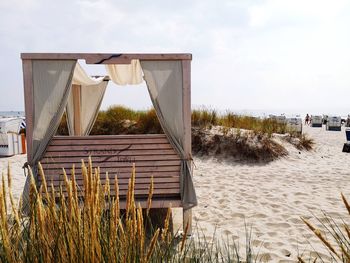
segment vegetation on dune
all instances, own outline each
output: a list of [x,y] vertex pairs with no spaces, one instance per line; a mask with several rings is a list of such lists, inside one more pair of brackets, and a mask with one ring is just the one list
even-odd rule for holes
[[[286,149],[274,140],[272,134],[289,134],[284,139],[300,150],[311,150],[313,147],[313,140],[304,135],[299,134],[287,129],[286,123],[280,123],[272,119],[264,119],[248,116],[240,116],[230,112],[220,115],[214,110],[200,109],[202,110],[193,110],[191,118],[192,124],[192,144],[193,152],[202,155],[210,155],[246,159],[249,161],[271,161],[282,156],[288,155]],[[163,133],[162,129],[154,109],[146,111],[137,111],[121,106],[114,106],[105,111],[100,111],[90,135],[134,134],[152,134]],[[64,115],[57,133],[64,136],[68,134],[65,116]],[[220,125],[222,133],[214,135],[207,132],[212,128]]]
[[192,125],[196,127],[207,128],[214,126],[221,126],[229,128],[236,128],[241,129],[250,130],[256,133],[268,134],[270,136],[274,133],[284,134],[292,131],[288,131],[286,124],[282,123],[278,123],[276,120],[270,119],[262,119],[250,116],[243,116],[235,114],[229,111],[222,115],[219,115],[216,110],[200,109],[202,110],[192,110]]
[[[90,134],[123,134],[127,133],[131,134],[144,133],[163,133],[154,109],[143,111],[135,111],[126,107],[120,106],[113,106],[105,111],[100,111],[98,115],[94,126]],[[229,128],[234,128],[250,130],[256,133],[268,134],[270,136],[274,133],[284,134],[292,131],[288,131],[286,124],[280,123],[271,119],[262,119],[254,117],[237,115],[231,112],[227,112],[221,116],[214,110],[203,110],[193,110],[191,117],[193,127],[206,128],[210,128],[213,126],[221,126]],[[66,121],[66,117],[64,114],[58,132],[61,135],[67,135],[68,131]]]
[[303,134],[297,137],[289,134],[287,136],[283,137],[284,140],[290,143],[295,146],[298,150],[304,150],[308,151],[312,150],[315,143],[313,139],[308,137],[307,135]]
[[202,129],[194,128],[192,130],[192,151],[196,154],[203,156],[232,157],[238,160],[248,161],[253,161],[268,162],[280,157],[288,154],[287,150],[280,144],[271,139],[269,136],[262,134],[257,134],[250,132],[240,132],[239,130],[235,133],[214,134]]
[[[162,129],[157,117],[154,108],[146,111],[135,111],[131,109],[121,106],[114,106],[104,111],[99,112],[94,125],[91,131],[90,135],[104,135],[127,134],[156,134],[163,133]],[[57,134],[62,135],[68,135],[68,130],[66,118],[66,114],[64,114],[62,118],[58,129]]]

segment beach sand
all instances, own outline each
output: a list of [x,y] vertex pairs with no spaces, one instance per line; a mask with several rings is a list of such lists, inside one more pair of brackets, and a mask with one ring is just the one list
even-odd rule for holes
[[[240,242],[242,253],[245,248],[245,224],[252,227],[252,243],[254,250],[271,262],[296,262],[297,253],[307,255],[312,250],[310,243],[317,250],[327,253],[317,239],[301,221],[300,217],[310,218],[311,222],[316,223],[311,214],[323,217],[321,210],[326,210],[331,217],[349,219],[339,195],[342,191],[350,200],[350,154],[342,153],[342,147],[345,140],[344,130],[340,132],[325,131],[325,128],[316,128],[304,127],[304,131],[317,142],[313,151],[299,151],[289,144],[281,141],[289,152],[288,156],[267,164],[244,164],[226,160],[219,160],[204,158],[195,158],[195,169],[194,180],[199,201],[199,205],[193,209],[194,234],[203,233],[209,238],[216,231],[216,237],[228,237]],[[26,155],[19,155],[0,159],[0,170],[6,172],[8,160],[11,162],[12,171],[13,191],[16,198],[20,196],[25,180],[22,166],[26,160]],[[175,226],[181,223],[181,209],[173,209],[176,219]]]
[[27,160],[27,158],[26,154],[21,154],[23,155],[17,155],[9,157],[1,157],[0,160],[0,173],[7,175],[7,170],[8,164],[10,164],[12,183],[12,191],[13,195],[16,200],[19,200],[19,198],[22,193],[24,185],[26,178],[24,173],[24,169],[22,168],[24,164]]
[[[194,179],[198,197],[199,205],[193,209],[194,223],[206,236],[212,236],[216,230],[216,236],[231,237],[245,245],[245,223],[252,228],[254,250],[272,262],[296,262],[296,257],[300,254],[309,255],[310,242],[314,248],[327,254],[318,240],[300,219],[300,217],[309,218],[314,214],[324,219],[321,210],[325,211],[334,218],[343,218],[349,222],[349,217],[339,195],[342,191],[350,201],[350,154],[342,153],[342,149],[345,138],[344,129],[340,132],[328,131],[323,128],[304,127],[304,132],[314,139],[316,143],[313,151],[299,151],[287,143],[283,143],[289,152],[288,156],[267,164],[241,164],[232,162],[201,158],[195,158],[196,169]],[[316,223],[312,218],[311,222]]]

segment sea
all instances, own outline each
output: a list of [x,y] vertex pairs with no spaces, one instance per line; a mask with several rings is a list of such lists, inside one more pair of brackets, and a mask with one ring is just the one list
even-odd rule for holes
[[11,117],[25,117],[25,112],[23,111],[0,111],[0,118]]

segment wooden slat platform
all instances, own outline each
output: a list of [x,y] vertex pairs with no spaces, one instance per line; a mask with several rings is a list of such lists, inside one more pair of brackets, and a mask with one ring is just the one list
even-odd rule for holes
[[[79,190],[83,188],[83,181],[81,167],[82,159],[87,164],[89,155],[91,156],[94,167],[100,167],[101,175],[101,183],[104,185],[106,181],[106,173],[108,172],[112,194],[114,191],[114,179],[116,175],[118,180],[121,204],[125,200],[127,191],[128,183],[131,174],[133,163],[135,163],[136,171],[135,194],[135,198],[142,206],[146,205],[151,178],[153,175],[154,187],[152,206],[154,208],[167,207],[171,204],[172,207],[181,206],[180,193],[180,158],[168,141],[165,135],[161,134],[146,134],[142,135],[124,135],[102,136],[55,136],[50,143],[44,156],[41,161],[48,184],[52,183],[57,191],[62,187],[64,193],[66,194],[62,168],[64,168],[69,179],[71,176],[71,171],[73,164],[75,167],[75,175]],[[39,185],[43,179],[39,177]],[[79,195],[83,196],[82,190]]]

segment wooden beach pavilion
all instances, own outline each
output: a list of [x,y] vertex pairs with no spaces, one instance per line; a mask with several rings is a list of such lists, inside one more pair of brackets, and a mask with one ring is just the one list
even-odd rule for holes
[[[90,155],[93,163],[101,169],[102,182],[104,183],[103,175],[107,172],[111,177],[118,176],[121,206],[125,205],[127,187],[134,162],[136,169],[135,200],[145,208],[151,176],[154,180],[154,191],[151,208],[183,207],[183,225],[192,224],[191,208],[198,204],[192,179],[191,132],[191,54],[112,54],[90,53],[22,53],[25,103],[27,152],[28,165],[32,168],[35,179],[39,188],[42,180],[37,172],[37,163],[42,162],[47,182],[53,182],[55,187],[64,186],[62,168],[66,169],[68,177],[73,163],[76,167],[76,179],[81,188],[83,183],[80,167],[82,159],[86,161]],[[96,119],[107,84],[110,80],[119,85],[127,85],[138,84],[145,81],[164,134],[116,135],[89,136],[90,131]],[[86,64],[105,65],[108,75],[100,77],[89,77],[77,61],[84,60]],[[64,112],[66,112],[69,136],[56,136],[56,132]],[[28,202],[29,192],[29,178],[27,178],[23,193],[24,208]]]

